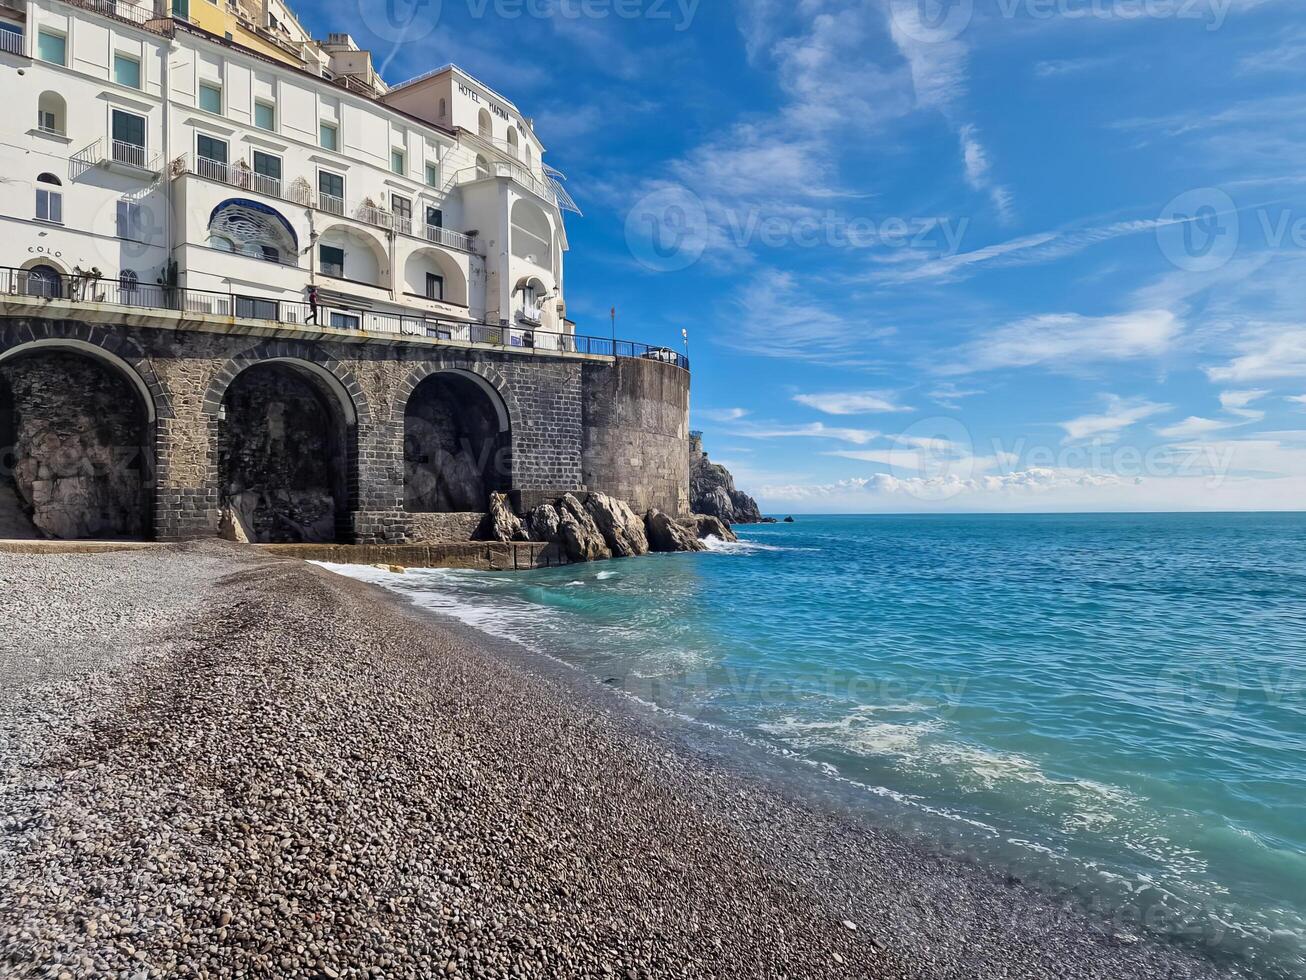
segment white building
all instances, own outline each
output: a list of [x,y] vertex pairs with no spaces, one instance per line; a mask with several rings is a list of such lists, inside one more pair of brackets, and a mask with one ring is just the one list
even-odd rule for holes
[[255,11],[228,1],[230,26],[220,34],[204,28],[211,0],[174,0],[171,12],[116,0],[0,0],[0,67],[6,104],[0,127],[0,261],[8,288],[29,291],[70,287],[64,277],[86,275],[80,285],[108,302],[185,306],[195,311],[300,324],[311,317],[310,286],[324,327],[458,337],[461,332],[495,330],[501,343],[565,347],[573,332],[564,301],[565,210],[575,209],[527,119],[512,103],[452,65],[386,91],[366,55],[344,34],[314,43],[286,8],[267,0]]

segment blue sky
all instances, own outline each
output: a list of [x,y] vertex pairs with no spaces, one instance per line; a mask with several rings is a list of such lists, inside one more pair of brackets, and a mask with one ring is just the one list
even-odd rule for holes
[[535,125],[586,217],[570,221],[567,297],[580,331],[605,335],[614,304],[621,336],[679,347],[686,328],[694,365],[694,420],[709,449],[768,510],[800,512],[1301,509],[1306,501],[1306,89],[1306,29],[1297,0],[452,0],[395,6],[366,1],[301,9],[314,31],[349,29],[394,82],[452,60],[511,98]]

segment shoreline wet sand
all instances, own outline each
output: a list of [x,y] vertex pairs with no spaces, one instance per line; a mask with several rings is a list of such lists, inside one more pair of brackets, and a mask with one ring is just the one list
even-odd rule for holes
[[1117,929],[979,865],[935,853],[832,807],[816,807],[689,749],[600,684],[556,669],[381,590],[305,564],[215,542],[106,555],[0,556],[0,975],[16,977],[925,977],[1200,978],[1232,975],[1195,954]]

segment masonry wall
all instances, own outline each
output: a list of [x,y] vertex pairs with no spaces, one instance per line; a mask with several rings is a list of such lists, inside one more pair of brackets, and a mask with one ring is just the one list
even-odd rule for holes
[[639,513],[654,507],[677,516],[689,513],[689,374],[681,369],[650,359],[621,359],[614,362],[586,363],[583,369],[583,448],[582,479],[590,489],[601,490],[626,501]]
[[440,520],[405,510],[404,419],[409,396],[430,375],[449,371],[473,380],[496,400],[511,430],[511,487],[525,498],[555,496],[568,491],[600,490],[626,499],[639,510],[653,505],[678,514],[688,511],[688,374],[674,366],[651,361],[596,362],[493,351],[474,351],[420,344],[262,338],[254,335],[26,318],[0,318],[0,359],[15,352],[81,349],[112,359],[139,400],[152,402],[155,418],[154,524],[157,538],[172,540],[218,533],[222,503],[219,442],[224,396],[235,378],[254,365],[285,360],[314,375],[337,402],[351,449],[342,537],[360,543],[409,543],[448,531],[463,536],[467,520]]

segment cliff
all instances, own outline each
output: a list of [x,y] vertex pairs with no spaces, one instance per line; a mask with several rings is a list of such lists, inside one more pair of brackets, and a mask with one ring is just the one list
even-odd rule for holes
[[746,494],[736,489],[733,477],[725,467],[711,462],[703,448],[701,433],[692,433],[690,439],[690,500],[693,513],[716,517],[730,524],[750,524],[761,523],[763,519],[756,501]]

